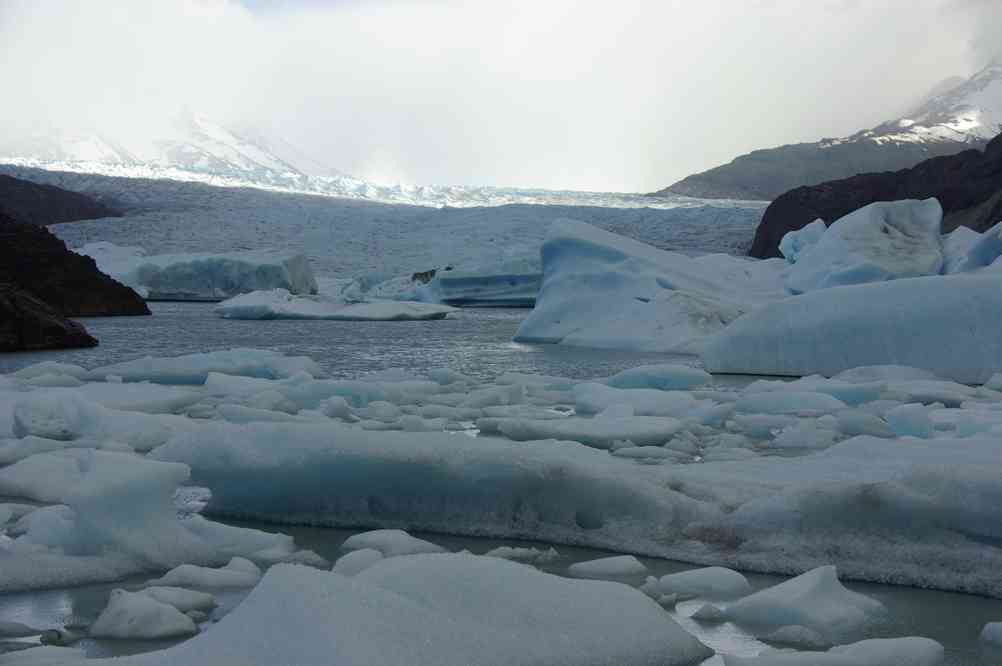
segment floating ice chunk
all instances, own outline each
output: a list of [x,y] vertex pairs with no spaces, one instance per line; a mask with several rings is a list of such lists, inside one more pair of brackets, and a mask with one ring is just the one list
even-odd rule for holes
[[817,420],[806,419],[797,424],[783,428],[773,439],[769,444],[769,448],[778,449],[825,449],[832,445],[838,437],[838,433],[831,429],[820,426]]
[[854,367],[843,371],[834,376],[833,379],[853,383],[866,383],[878,381],[895,381],[908,382],[924,380],[938,380],[937,374],[921,368],[900,365],[885,364],[881,365],[870,365]]
[[819,242],[827,230],[827,226],[823,220],[817,219],[798,230],[787,232],[782,238],[779,245],[779,249],[784,258],[791,264],[796,263],[803,252],[808,250]]
[[882,604],[874,599],[849,591],[839,582],[835,566],[824,566],[748,596],[723,608],[724,617],[754,629],[759,633],[770,633],[784,626],[799,625],[816,632],[832,642],[837,643],[858,634],[884,614],[885,610]]
[[735,404],[735,411],[756,414],[814,416],[834,413],[846,407],[845,403],[827,394],[814,392],[771,391],[765,392],[745,394]]
[[706,368],[711,372],[802,376],[815,373],[831,376],[853,367],[878,364],[897,364],[922,368],[948,379],[967,384],[981,384],[1002,368],[1002,347],[996,333],[1002,325],[1002,282],[998,276],[936,276],[822,290],[767,305],[733,323],[707,343],[702,357]]
[[567,568],[570,575],[581,578],[602,579],[614,579],[628,578],[646,575],[648,568],[633,556],[624,555],[596,559],[572,564]]
[[629,664],[675,666],[693,665],[713,654],[649,600],[628,586],[613,583],[565,579],[500,559],[463,555],[424,555],[388,559],[351,578],[289,565],[275,566],[225,621],[189,641],[163,651],[120,659],[122,666],[210,663],[249,666],[326,663],[395,666],[468,666],[472,664]]
[[51,440],[66,441],[78,438],[82,434],[84,416],[80,413],[79,402],[68,402],[62,399],[56,394],[32,394],[14,405],[12,430],[15,437],[21,438],[31,435]]
[[830,287],[939,274],[944,263],[940,233],[942,208],[936,199],[872,203],[835,221],[812,246],[799,254],[795,263],[788,270],[785,277],[786,286],[793,293],[802,293]]
[[120,384],[110,383],[91,383],[76,392],[85,400],[114,410],[140,412],[152,414],[176,414],[204,398],[203,394],[195,391],[147,383]]
[[227,350],[163,358],[147,357],[93,369],[87,377],[102,379],[108,375],[116,375],[128,382],[148,381],[161,384],[201,385],[205,383],[210,373],[267,379],[277,379],[288,378],[304,372],[314,377],[322,377],[325,373],[313,360],[306,357],[294,357],[268,350],[242,349]]
[[687,366],[667,364],[640,366],[624,370],[609,378],[605,383],[615,388],[628,389],[636,389],[643,388],[663,390],[686,390],[706,385],[712,381],[712,377],[703,370]]
[[86,369],[78,365],[51,361],[45,361],[27,366],[13,373],[12,376],[19,380],[26,381],[43,376],[51,375],[62,376],[70,376],[77,379],[84,379],[88,373]]
[[334,573],[346,576],[353,576],[376,563],[384,558],[383,554],[378,550],[371,548],[363,548],[351,551],[337,560],[332,570]]
[[781,627],[768,635],[760,637],[764,642],[797,647],[801,649],[814,650],[824,650],[831,647],[831,643],[817,632],[806,627],[795,625]]
[[205,611],[214,608],[217,604],[214,596],[208,593],[176,587],[164,586],[152,586],[138,592],[159,602],[172,606],[183,613],[195,610]]
[[576,417],[551,420],[507,419],[496,419],[496,429],[509,438],[516,441],[527,441],[547,439],[569,440],[597,448],[610,449],[615,441],[628,440],[639,446],[661,445],[668,441],[683,426],[679,420],[666,417],[633,416],[616,418],[600,417],[591,419]]
[[25,382],[32,387],[40,388],[75,387],[83,386],[84,382],[74,376],[61,374],[46,374],[33,377]]
[[713,600],[728,600],[744,596],[751,593],[751,587],[745,577],[737,571],[721,567],[707,567],[663,576],[657,583],[657,592],[662,595],[673,594],[677,595],[681,598],[690,597],[697,597]]
[[952,233],[942,235],[944,261],[943,274],[953,274],[959,272],[966,263],[968,252],[981,238],[981,234],[966,226],[959,226]]
[[342,549],[347,550],[372,549],[379,551],[384,557],[392,557],[406,555],[448,552],[444,548],[438,545],[412,536],[403,530],[395,529],[382,529],[362,533],[351,536],[342,544]]
[[913,437],[928,438],[933,436],[933,424],[929,415],[929,410],[922,404],[906,404],[888,411],[886,417],[888,424],[895,434],[901,437],[909,436]]
[[494,557],[514,561],[539,565],[549,563],[559,559],[560,555],[552,546],[546,549],[539,548],[501,546],[490,550],[483,555],[487,557]]
[[581,383],[573,388],[576,409],[579,414],[597,414],[614,405],[624,404],[631,405],[638,416],[660,416],[683,417],[696,408],[705,405],[696,401],[691,394],[681,391],[662,391],[651,389],[618,389],[595,383]]
[[96,638],[135,639],[143,640],[168,638],[196,634],[198,630],[194,622],[172,605],[161,602],[150,596],[140,593],[131,593],[122,589],[114,589],[110,595],[108,605],[90,627],[89,634]]
[[162,577],[146,582],[147,587],[165,586],[174,587],[219,588],[231,588],[250,587],[255,585],[261,577],[261,570],[252,562],[242,557],[233,557],[226,566],[219,568],[211,568],[188,564],[180,565],[169,571]]
[[24,459],[13,465],[0,469],[0,496],[17,497],[43,502],[61,502],[68,488],[74,487],[81,479],[81,472],[75,460],[69,456],[50,454],[37,454]]
[[443,319],[458,309],[445,305],[399,300],[352,304],[335,302],[312,298],[295,296],[284,289],[277,289],[269,291],[257,291],[234,297],[219,304],[215,310],[221,317],[229,319],[273,320],[278,319],[357,321],[390,321]]
[[[578,222],[564,220],[554,223],[542,247],[543,280],[535,308],[520,326],[514,340],[532,343],[561,343],[569,345],[654,351],[688,349],[706,335],[722,328],[747,310],[749,302],[764,298],[756,290],[768,291],[772,297],[779,297],[781,289],[776,278],[785,262],[752,262],[733,257],[716,257],[702,262],[678,253],[664,251]],[[735,294],[735,284],[744,288]]]
[[998,649],[1002,649],[1002,622],[990,622],[985,624],[980,634],[980,640],[984,643]]
[[885,438],[894,437],[895,433],[886,421],[875,415],[861,410],[843,410],[836,415],[838,429],[843,434],[847,436],[867,435]]
[[688,459],[689,455],[681,453],[672,449],[656,446],[624,446],[613,448],[612,454],[618,457],[640,460],[671,460]]
[[255,290],[282,288],[296,294],[315,294],[319,289],[306,255],[260,251],[219,254],[200,253],[145,256],[139,248],[123,248],[102,242],[84,245],[74,251],[93,257],[102,271],[133,288],[149,299],[186,300],[220,300]]
[[937,666],[943,662],[945,652],[942,645],[930,639],[918,637],[907,637],[891,639],[872,639],[835,647],[826,652],[778,652],[766,653],[757,657],[746,657],[724,656],[725,666],[901,666],[905,664],[909,666]]

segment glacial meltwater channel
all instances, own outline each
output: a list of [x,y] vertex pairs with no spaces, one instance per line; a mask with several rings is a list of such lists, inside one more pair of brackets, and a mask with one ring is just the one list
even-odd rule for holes
[[[153,317],[88,319],[82,321],[102,343],[94,349],[4,355],[0,360],[0,373],[8,373],[42,360],[63,361],[93,367],[144,356],[168,356],[238,347],[265,347],[289,354],[312,356],[332,377],[350,377],[396,367],[418,374],[444,366],[482,379],[513,371],[579,378],[600,377],[643,363],[696,363],[695,358],[546,346],[512,344],[511,338],[526,311],[505,309],[464,310],[443,321],[415,322],[237,321],[219,319],[208,304],[152,303]],[[847,581],[847,587],[882,600],[889,612],[886,621],[869,629],[866,637],[926,636],[945,645],[948,666],[988,666],[1002,663],[1002,655],[990,653],[978,643],[978,635],[986,621],[1002,621],[1002,600],[928,590]],[[0,622],[19,622],[44,629],[74,623],[88,624],[102,611],[111,588],[137,586],[152,575],[114,583],[0,595]],[[688,618],[703,602],[681,602],[671,615],[688,630],[722,654],[755,655],[768,647],[734,624],[702,624]],[[238,523],[243,526],[280,531],[294,536],[299,547],[312,549],[332,561],[342,554],[341,542],[359,530],[349,530]],[[455,551],[482,553],[501,545],[537,546],[542,544],[513,540],[460,537],[425,533],[422,537]],[[92,656],[111,656],[158,649],[171,645],[174,641],[98,641],[87,639],[78,644]],[[544,570],[563,575],[571,563],[607,556],[609,552],[557,545],[560,557],[541,566]],[[639,557],[653,576],[694,568],[689,564]],[[220,605],[213,619],[223,616],[241,600],[247,591],[216,592]],[[749,573],[748,578],[756,589],[777,583],[783,578]],[[0,653],[38,643],[20,639],[0,643]],[[724,664],[719,656],[705,662],[717,666]]]

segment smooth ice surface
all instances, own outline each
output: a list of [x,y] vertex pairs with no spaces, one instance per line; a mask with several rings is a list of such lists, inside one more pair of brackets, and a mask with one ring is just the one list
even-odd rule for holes
[[262,251],[218,254],[198,253],[147,256],[140,247],[120,247],[108,242],[87,243],[74,251],[94,258],[100,270],[134,289],[147,298],[154,300],[222,300],[239,294],[266,289],[284,289],[294,294],[316,294],[319,288],[307,257],[302,254],[287,254]]
[[680,597],[697,597],[713,600],[717,599],[722,600],[733,599],[747,595],[751,593],[751,588],[747,580],[743,575],[736,571],[722,567],[707,567],[663,576],[658,581],[655,589],[660,595],[674,594]]
[[722,608],[722,617],[751,627],[766,634],[785,626],[801,626],[812,630],[834,643],[856,636],[886,612],[882,604],[876,600],[848,590],[839,582],[835,566],[827,566],[818,568],[772,587],[762,590]]
[[751,308],[753,303],[783,293],[777,277],[784,262],[754,262],[718,254],[696,259],[678,253],[668,252],[575,221],[561,221],[554,223],[542,247],[543,282],[536,305],[514,336],[516,341],[649,351],[687,350],[698,343],[703,336],[719,330]]
[[568,580],[496,558],[440,554],[390,558],[352,577],[287,565],[274,566],[240,606],[208,631],[187,642],[167,650],[115,661],[123,666],[168,666],[197,663],[242,666],[315,663],[448,666],[530,664],[561,666],[619,663],[677,666],[697,664],[713,653],[681,628],[649,599],[630,587],[610,582]]
[[712,380],[711,375],[703,370],[687,366],[671,364],[638,366],[618,373],[609,378],[605,383],[615,388],[630,389],[687,390],[709,384]]
[[409,301],[385,301],[353,304],[341,303],[314,298],[295,296],[282,288],[268,291],[257,291],[232,298],[221,303],[216,307],[216,311],[221,317],[229,319],[259,319],[263,320],[282,319],[361,321],[393,321],[442,319],[456,309],[449,306]]
[[195,610],[207,611],[217,605],[214,596],[208,593],[171,586],[152,586],[144,589],[139,592],[161,603],[172,606],[183,613]]
[[872,639],[846,645],[837,646],[825,652],[771,652],[755,657],[744,657],[724,656],[724,666],[905,666],[936,666],[942,663],[944,655],[943,646],[930,639],[918,637],[907,637],[890,639]]
[[603,417],[583,418],[572,417],[561,419],[539,420],[508,418],[493,419],[495,428],[513,441],[528,441],[546,439],[572,440],[601,449],[611,449],[616,441],[629,441],[640,446],[665,444],[682,426],[677,419],[667,417],[631,416],[621,418]]
[[830,287],[939,274],[944,264],[941,235],[942,208],[937,199],[932,198],[921,201],[911,200],[873,203],[836,220],[817,241],[795,253],[795,262],[786,271],[785,284],[792,293],[802,293]]
[[353,576],[376,563],[384,558],[383,554],[378,550],[371,548],[361,548],[363,549],[353,550],[340,558],[336,562],[331,572],[345,576]]
[[647,573],[647,568],[633,556],[625,555],[623,556],[615,556],[571,564],[567,571],[570,575],[581,578],[602,579],[616,580],[616,579],[642,576]]
[[89,629],[89,635],[99,638],[132,639],[157,639],[196,634],[197,630],[195,623],[185,614],[173,606],[141,593],[134,593],[121,589],[114,589],[110,595],[108,605]]
[[147,585],[153,587],[171,586],[177,587],[216,588],[241,587],[250,587],[256,584],[262,575],[260,568],[248,560],[235,556],[227,565],[219,568],[211,568],[188,564],[179,565],[159,578],[149,581]]
[[997,648],[1002,649],[1002,622],[993,622],[985,624],[980,634],[980,640],[985,643]]
[[346,540],[341,547],[346,550],[372,549],[379,552],[385,557],[445,552],[445,548],[413,536],[402,530],[394,529],[383,529],[361,533],[353,536]]
[[817,373],[829,376],[859,366],[890,364],[913,366],[962,383],[980,384],[1002,369],[1002,341],[996,333],[1002,326],[1002,278],[991,276],[943,276],[895,280],[891,282],[825,289],[773,303],[738,320],[707,343],[701,356],[707,369],[712,372],[799,376]]

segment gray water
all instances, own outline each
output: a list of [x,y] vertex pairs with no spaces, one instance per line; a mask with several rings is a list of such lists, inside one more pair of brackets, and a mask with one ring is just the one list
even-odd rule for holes
[[444,366],[485,380],[507,372],[539,373],[574,378],[602,377],[639,364],[670,361],[696,365],[695,357],[572,348],[556,345],[523,345],[511,341],[520,321],[530,312],[526,309],[465,309],[437,321],[361,322],[273,320],[269,321],[224,320],[215,315],[211,303],[149,303],[153,317],[120,317],[79,319],[101,343],[92,349],[7,354],[0,356],[0,374],[45,360],[75,363],[89,368],[147,356],[171,356],[241,347],[262,348],[311,357],[335,378],[349,378],[374,371],[397,367],[419,374]]
[[[603,376],[644,363],[661,362],[698,363],[693,357],[514,344],[510,339],[527,310],[507,309],[464,310],[443,321],[415,322],[233,321],[216,318],[210,304],[152,303],[153,317],[85,319],[84,324],[101,342],[99,348],[5,355],[0,360],[0,374],[44,360],[54,360],[92,367],[145,356],[168,356],[239,347],[261,347],[313,358],[334,377],[350,377],[387,368],[400,368],[419,374],[438,367],[446,367],[486,379],[510,371],[584,378]],[[870,637],[917,635],[933,638],[946,645],[948,666],[982,666],[1002,664],[1002,655],[984,653],[976,638],[985,622],[1002,620],[1002,601],[958,594],[864,583],[847,583],[850,588],[880,599],[890,610],[888,622],[872,628]],[[141,578],[110,584],[0,595],[0,621],[16,621],[44,628],[94,620],[103,607],[111,588],[139,584]],[[750,655],[760,652],[764,645],[733,624],[705,625],[688,619],[701,602],[682,603],[672,615],[687,629],[716,650],[729,654]],[[309,548],[334,561],[342,541],[355,531],[317,528],[252,526],[292,534],[301,547]],[[167,647],[174,641],[86,641],[80,644],[91,656],[110,656]],[[425,535],[450,549],[482,553],[499,545],[537,545],[525,541]],[[541,567],[561,575],[571,563],[609,555],[599,550],[557,546],[562,558]],[[640,557],[655,576],[692,568],[688,564]],[[221,604],[214,617],[224,614],[243,598],[244,593],[229,591],[216,595]],[[748,577],[756,589],[779,582],[782,577],[752,574]],[[0,652],[25,646],[24,640],[0,643]],[[719,657],[706,663],[720,666]]]

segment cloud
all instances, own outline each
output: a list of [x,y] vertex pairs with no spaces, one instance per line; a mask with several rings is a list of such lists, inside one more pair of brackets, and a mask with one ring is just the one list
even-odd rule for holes
[[9,94],[0,110],[0,134],[18,132],[40,123],[97,128],[111,134],[146,135],[185,105],[228,123],[263,126],[341,170],[382,181],[485,184],[615,190],[651,190],[755,148],[849,133],[888,118],[943,77],[970,72],[989,47],[983,22],[998,15],[995,2],[935,0],[929,2],[649,1],[498,0],[494,1],[321,1],[129,0],[4,0],[0,8],[0,78]]

